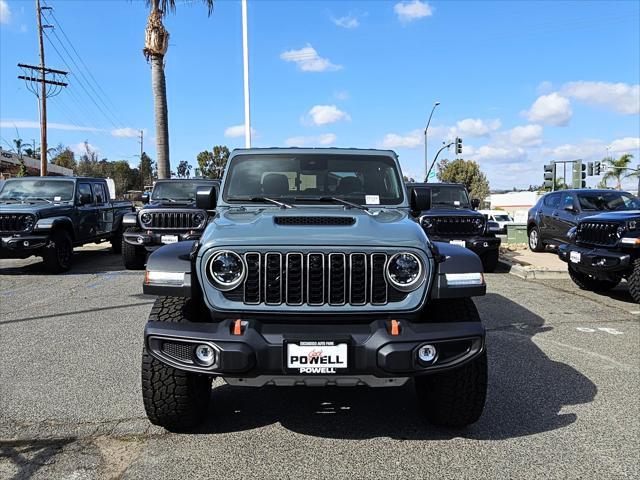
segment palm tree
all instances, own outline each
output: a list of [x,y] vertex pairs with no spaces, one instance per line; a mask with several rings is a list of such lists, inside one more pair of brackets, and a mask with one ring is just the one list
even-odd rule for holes
[[[168,10],[175,11],[175,0],[146,0],[147,6],[152,7],[147,23],[145,34],[145,47],[143,51],[144,55],[151,64],[155,117],[158,178],[170,178],[169,138],[168,129],[168,114],[164,66],[164,57],[168,48],[169,34],[163,25],[162,20]],[[207,5],[208,15],[212,13],[214,5],[214,0],[200,0]]]
[[605,185],[608,180],[615,180],[617,190],[621,190],[622,186],[621,183],[622,179],[634,175],[634,173],[629,174],[628,171],[632,170],[629,166],[634,155],[628,153],[621,156],[617,159],[609,157],[603,159],[602,161],[608,168],[602,180]]

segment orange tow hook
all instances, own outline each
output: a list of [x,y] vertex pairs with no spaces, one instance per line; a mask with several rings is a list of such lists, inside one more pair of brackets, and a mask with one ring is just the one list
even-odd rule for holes
[[393,336],[398,336],[400,333],[400,324],[397,320],[393,319],[390,324],[390,334]]
[[236,336],[239,336],[243,334],[242,322],[240,319],[236,319],[233,324],[232,334]]

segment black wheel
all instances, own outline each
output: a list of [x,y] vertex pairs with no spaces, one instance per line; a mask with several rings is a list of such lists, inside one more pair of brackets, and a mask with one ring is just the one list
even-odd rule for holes
[[112,253],[116,254],[120,254],[122,251],[123,236],[122,233],[122,227],[121,227],[115,232],[114,232],[110,240],[111,247]]
[[580,289],[592,291],[606,291],[611,289],[620,284],[621,278],[610,280],[599,279],[582,272],[576,271],[570,263],[568,269],[569,275],[572,280]]
[[[147,353],[146,348],[143,348],[142,359],[142,389],[144,406],[149,419],[153,424],[161,426],[171,431],[185,431],[196,427],[203,419],[207,412],[211,394],[212,377],[195,373],[179,370],[164,364]],[[155,302],[150,314],[149,321],[178,322],[197,321],[198,317],[191,299],[172,297],[159,297]]]
[[144,269],[146,258],[146,252],[144,248],[128,244],[122,237],[121,243],[121,247],[123,262],[126,269],[131,270],[139,270]]
[[494,272],[498,264],[499,254],[499,249],[494,251],[490,251],[485,253],[481,258],[483,266],[484,272],[490,273]]
[[63,230],[57,230],[51,236],[49,242],[44,248],[43,255],[43,261],[45,270],[51,273],[60,273],[69,270],[72,264],[73,250],[73,246],[72,239],[69,233]]
[[634,260],[633,265],[633,269],[631,275],[627,279],[630,294],[635,303],[640,303],[640,258]]
[[540,252],[544,251],[544,245],[541,238],[539,229],[537,226],[533,226],[529,231],[528,236],[528,245],[531,251],[536,252]]

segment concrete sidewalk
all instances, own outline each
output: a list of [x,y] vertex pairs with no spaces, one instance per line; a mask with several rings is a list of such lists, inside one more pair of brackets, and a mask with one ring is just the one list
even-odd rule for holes
[[500,262],[509,268],[511,273],[523,279],[568,279],[567,265],[559,259],[555,251],[549,251],[537,253],[527,249],[525,250],[507,251],[500,254]]

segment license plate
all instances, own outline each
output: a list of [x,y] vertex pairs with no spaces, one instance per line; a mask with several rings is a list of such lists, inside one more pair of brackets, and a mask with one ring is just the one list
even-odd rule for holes
[[179,240],[177,235],[162,235],[161,238],[161,243],[165,244],[169,244],[178,242]]
[[287,343],[286,364],[287,368],[295,370],[301,374],[336,374],[338,369],[343,369],[347,368],[347,357],[348,345],[345,343],[336,343],[332,341],[303,341],[296,343]]
[[463,240],[451,240],[449,243],[453,245],[461,246],[462,247],[466,247],[466,242]]
[[580,252],[572,251],[570,253],[570,261],[573,263],[580,263],[581,259],[581,254]]

